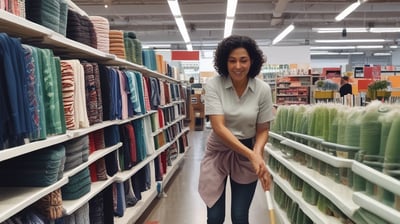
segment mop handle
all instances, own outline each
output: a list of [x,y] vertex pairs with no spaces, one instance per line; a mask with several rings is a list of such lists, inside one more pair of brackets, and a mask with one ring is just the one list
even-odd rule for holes
[[272,200],[271,196],[270,191],[265,191],[265,195],[267,200],[267,204],[269,212],[270,224],[274,224],[276,223],[275,220],[275,216]]

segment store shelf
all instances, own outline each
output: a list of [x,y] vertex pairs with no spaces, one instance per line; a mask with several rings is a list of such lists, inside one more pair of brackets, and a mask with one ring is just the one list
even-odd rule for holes
[[62,134],[64,135],[60,135],[48,137],[44,140],[39,140],[34,142],[11,148],[0,150],[0,162],[6,160],[25,154],[35,151],[54,145],[64,142],[72,138],[71,136],[67,134]]
[[165,145],[155,151],[156,152],[152,154],[142,161],[137,164],[133,167],[131,169],[120,172],[115,175],[115,181],[118,182],[124,182],[127,180],[145,166],[156,158],[160,153],[164,151],[171,145],[170,143],[166,143]]
[[2,32],[4,32],[12,36],[19,37],[26,37],[30,39],[40,38],[51,34],[55,32],[50,29],[30,21],[26,19],[19,16],[17,16],[4,10],[0,10],[0,25]]
[[394,178],[376,170],[370,167],[356,161],[354,161],[352,167],[352,171],[356,174],[375,184],[380,186],[397,195],[400,195],[400,180]]
[[148,190],[149,191],[142,192],[142,198],[135,206],[127,208],[124,213],[124,216],[120,217],[115,217],[114,219],[114,223],[117,224],[121,224],[134,223],[139,219],[141,215],[156,197],[157,195],[157,191],[155,186]]
[[179,153],[177,158],[172,162],[172,166],[167,166],[167,171],[163,179],[163,185],[166,186],[170,180],[173,175],[174,175],[176,171],[179,167],[181,162],[182,162],[184,157],[184,153]]
[[271,137],[278,140],[283,141],[281,140],[286,140],[287,138],[281,135],[270,131],[269,133],[269,137]]
[[60,188],[68,182],[68,177],[64,177],[58,181],[54,184],[47,187],[0,187],[0,223],[6,220],[10,217],[16,214],[37,201],[48,194]]
[[335,167],[345,168],[349,168],[352,167],[353,161],[354,160],[346,159],[334,156],[322,151],[313,148],[303,144],[289,139],[285,139],[280,142],[282,144],[287,146],[292,147],[292,148],[305,153],[317,159]]
[[71,58],[81,58],[88,59],[93,61],[94,60],[100,63],[103,61],[113,60],[117,57],[115,55],[106,53],[87,45],[68,38],[58,33],[54,32],[46,36],[41,41],[36,44],[40,45],[44,45],[44,47],[50,46],[53,51],[57,54],[61,54],[65,57],[67,56]]
[[308,135],[294,132],[289,131],[285,131],[285,134],[287,134],[297,137],[299,137],[306,140],[311,141],[315,143],[319,143],[319,144],[323,142],[324,140],[324,139]]
[[114,182],[114,178],[112,177],[108,177],[108,179],[104,181],[102,181],[92,182],[90,192],[89,192],[83,196],[78,199],[74,200],[63,200],[62,205],[63,203],[63,211],[64,215],[70,215],[80,208],[85,204],[88,202],[99,193],[105,189],[107,187]]
[[356,204],[365,209],[390,222],[391,223],[399,223],[400,217],[400,211],[399,211],[387,206],[384,204],[368,196],[361,192],[355,192],[353,195],[353,199]]
[[94,151],[93,153],[89,155],[88,161],[87,161],[72,169],[65,172],[64,171],[64,176],[71,177],[78,173],[87,167],[94,162],[112,152],[116,150],[122,146],[122,144],[121,142],[113,146],[107,148]]
[[312,169],[310,169],[298,163],[291,160],[287,160],[285,155],[278,150],[273,150],[267,147],[267,150],[270,156],[272,156],[276,159],[288,169],[323,195],[336,205],[346,216],[351,217],[355,211],[360,207],[352,201],[352,196],[353,192],[352,189],[344,185],[337,183],[328,177],[322,175],[318,172]]
[[[270,170],[271,173],[273,177],[274,182],[294,201],[298,204],[300,209],[315,223],[318,224],[341,224],[341,221],[331,216],[328,216],[324,214],[319,210],[317,206],[311,205],[306,202],[302,197],[302,193],[299,191],[295,191],[287,181],[283,179],[277,174]],[[291,223],[287,219],[283,219],[288,223]],[[282,214],[285,211],[281,211]]]

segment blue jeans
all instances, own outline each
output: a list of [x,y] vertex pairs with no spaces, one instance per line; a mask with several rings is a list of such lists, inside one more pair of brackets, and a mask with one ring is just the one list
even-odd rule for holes
[[[249,224],[249,209],[256,189],[257,181],[249,184],[241,184],[237,183],[230,178],[231,190],[231,216],[233,224]],[[207,224],[222,224],[225,219],[225,188],[222,194],[213,207],[209,208],[207,206]],[[227,181],[225,178],[225,183]]]

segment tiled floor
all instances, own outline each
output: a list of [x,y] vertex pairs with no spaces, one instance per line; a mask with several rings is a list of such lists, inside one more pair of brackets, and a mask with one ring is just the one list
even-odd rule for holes
[[[199,173],[199,165],[203,155],[206,139],[209,133],[209,128],[204,131],[196,131],[190,132],[189,137],[190,149],[186,152],[185,157],[180,167],[165,189],[166,197],[156,198],[147,210],[137,222],[137,224],[206,224],[206,207],[199,195],[197,190]],[[260,185],[258,185],[256,191],[250,210],[250,224],[267,224],[269,219],[268,214],[267,205],[264,194]],[[228,183],[227,190],[227,208],[230,208],[230,190]],[[231,224],[230,218],[229,209],[227,209],[225,223]]]

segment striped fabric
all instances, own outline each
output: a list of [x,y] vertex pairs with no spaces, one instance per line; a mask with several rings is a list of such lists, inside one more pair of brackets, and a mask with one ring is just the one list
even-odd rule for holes
[[110,52],[110,41],[109,37],[110,31],[110,27],[108,19],[104,17],[98,16],[89,16],[89,19],[92,21],[96,35],[97,41],[97,49],[103,52],[108,53]]
[[125,48],[124,40],[123,31],[117,30],[110,30],[109,33],[109,37],[110,47],[109,52],[115,55],[119,58],[124,59],[126,59],[126,55]]

